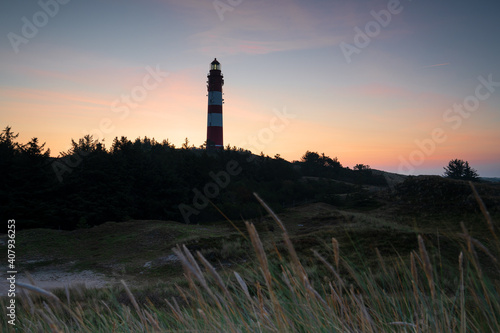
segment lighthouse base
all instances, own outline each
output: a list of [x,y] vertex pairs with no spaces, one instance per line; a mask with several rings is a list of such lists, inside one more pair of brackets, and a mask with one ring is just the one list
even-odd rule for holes
[[207,149],[211,149],[213,148],[218,149],[222,149],[223,147],[223,130],[221,126],[209,126],[207,129]]

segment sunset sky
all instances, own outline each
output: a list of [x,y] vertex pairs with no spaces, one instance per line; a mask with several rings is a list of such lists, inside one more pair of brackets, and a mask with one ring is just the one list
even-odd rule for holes
[[179,147],[186,138],[197,147],[206,140],[207,104],[206,78],[210,63],[215,57],[220,61],[224,78],[224,143],[273,156],[277,154],[290,161],[300,159],[306,150],[322,152],[349,167],[361,162],[377,169],[408,174],[443,174],[443,167],[453,158],[468,160],[481,176],[500,176],[500,3],[494,1],[410,0],[371,1],[283,0],[119,0],[42,0],[38,1],[3,1],[0,5],[0,126],[12,126],[23,144],[36,136],[57,156],[70,148],[70,142],[91,133],[110,147],[114,137],[167,139]]

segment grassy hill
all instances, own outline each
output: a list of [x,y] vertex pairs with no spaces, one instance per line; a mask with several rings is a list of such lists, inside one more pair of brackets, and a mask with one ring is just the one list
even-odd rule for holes
[[[73,272],[91,271],[105,275],[112,284],[107,288],[94,290],[82,288],[54,290],[55,296],[42,290],[37,294],[19,297],[18,324],[28,331],[41,327],[71,331],[204,330],[219,330],[225,327],[233,331],[270,331],[323,329],[345,331],[440,331],[465,329],[472,332],[493,331],[500,327],[499,279],[499,243],[494,232],[498,230],[500,187],[494,184],[477,184],[476,188],[491,215],[493,225],[487,223],[468,183],[435,177],[409,177],[393,187],[360,188],[355,193],[329,195],[329,202],[314,202],[283,209],[278,217],[266,214],[250,220],[251,225],[242,220],[224,220],[198,225],[186,225],[175,221],[135,220],[124,222],[109,222],[89,228],[66,231],[47,229],[22,230],[16,235],[19,272],[29,271],[36,278],[36,272],[51,267]],[[40,302],[50,300],[51,312]],[[12,328],[4,324],[4,332]]]

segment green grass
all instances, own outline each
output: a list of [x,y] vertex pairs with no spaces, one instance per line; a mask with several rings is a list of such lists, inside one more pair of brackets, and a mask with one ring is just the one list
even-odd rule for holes
[[[466,224],[460,224],[461,233],[438,234],[430,228],[412,229],[405,224],[399,225],[380,216],[371,218],[351,212],[340,212],[322,204],[309,206],[304,210],[291,210],[279,217],[268,211],[275,224],[275,231],[260,230],[259,225],[268,225],[269,218],[244,225],[246,241],[237,231],[229,238],[227,231],[207,230],[207,237],[189,234],[193,230],[178,228],[188,246],[177,246],[173,250],[182,262],[184,277],[171,278],[168,282],[135,289],[125,283],[108,289],[90,290],[80,288],[52,293],[36,288],[31,292],[18,295],[17,328],[24,332],[165,332],[169,331],[264,332],[500,332],[500,246],[495,225],[485,209],[482,223],[487,231],[478,239],[471,235]],[[115,234],[95,241],[118,246],[129,240],[126,236]],[[224,257],[230,259],[247,258],[234,269],[224,269],[220,264]],[[147,228],[142,228],[140,239],[147,239]],[[4,322],[2,329],[6,333],[14,330]],[[167,239],[164,246],[174,244]],[[7,306],[3,298],[1,306]]]
[[[172,253],[170,249],[180,242],[190,244],[198,242],[202,239],[210,240],[212,247],[217,247],[223,243],[223,239],[232,236],[235,232],[227,227],[185,225],[177,222],[153,221],[132,221],[119,223],[110,222],[91,228],[72,231],[63,231],[48,229],[21,230],[16,240],[19,251],[18,258],[18,264],[23,272],[55,264],[70,264],[73,270],[84,270],[88,269],[107,274],[116,270],[131,274],[135,274],[141,272],[157,276],[158,272],[144,270],[143,266],[147,262]],[[40,260],[39,262],[29,263],[34,260]]]

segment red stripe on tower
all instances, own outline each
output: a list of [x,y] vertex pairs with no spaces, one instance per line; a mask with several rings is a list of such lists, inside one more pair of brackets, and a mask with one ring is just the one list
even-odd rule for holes
[[223,76],[221,72],[220,64],[215,57],[210,66],[210,71],[208,75],[207,87],[208,91],[208,111],[207,134],[207,149],[217,148],[222,149],[223,147],[223,130],[222,107],[223,102],[222,93],[222,87],[224,83]]

